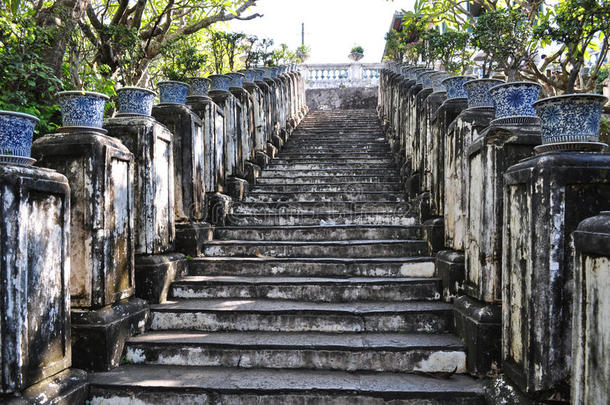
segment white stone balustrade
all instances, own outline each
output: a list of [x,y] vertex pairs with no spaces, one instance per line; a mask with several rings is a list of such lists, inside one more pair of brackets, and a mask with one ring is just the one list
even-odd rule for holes
[[306,89],[321,89],[347,87],[377,87],[379,83],[380,72],[384,65],[381,63],[372,63],[368,64],[356,63],[351,64],[312,64],[300,65],[299,69],[304,76]]

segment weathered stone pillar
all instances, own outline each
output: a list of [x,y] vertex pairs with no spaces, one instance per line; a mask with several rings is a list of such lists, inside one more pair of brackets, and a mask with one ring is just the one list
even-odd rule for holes
[[0,366],[2,370],[0,382],[0,403],[37,403],[37,396],[42,393],[51,401],[68,401],[65,403],[83,403],[87,395],[86,373],[78,370],[68,370],[71,365],[70,301],[69,292],[70,260],[69,256],[70,234],[70,190],[67,178],[52,170],[0,163],[0,258],[0,294],[1,299]]
[[135,205],[134,209],[135,227],[135,263],[136,295],[153,303],[163,302],[166,298],[169,285],[176,275],[182,273],[185,263],[184,254],[174,253],[175,249],[175,217],[173,135],[167,128],[151,117],[141,116],[120,115],[105,121],[104,125],[109,135],[120,140],[135,157]]
[[570,246],[569,236],[582,220],[610,207],[610,154],[575,152],[555,152],[542,154],[512,166],[506,172],[504,182],[504,203],[502,250],[502,326],[502,357],[505,376],[520,390],[537,399],[568,399],[569,395],[562,389],[569,376],[572,309],[572,297],[574,285],[574,254]]
[[420,183],[419,160],[418,152],[419,142],[417,131],[418,114],[416,100],[416,96],[422,89],[422,84],[414,83],[409,89],[407,95],[407,109],[409,117],[408,124],[406,141],[407,147],[410,151],[411,161],[411,173],[406,180],[406,191],[410,198],[416,198],[420,191],[419,187]]
[[205,194],[205,145],[203,124],[202,120],[185,105],[173,104],[160,104],[153,107],[152,114],[155,119],[169,129],[173,136],[174,186],[175,206],[174,204],[176,235],[175,242],[177,251],[195,257],[199,256],[203,250],[203,244],[211,238],[211,226],[205,222],[206,217]]
[[265,127],[264,131],[265,135],[265,146],[264,153],[271,159],[276,157],[278,150],[276,146],[271,142],[273,133],[273,123],[272,119],[273,101],[272,95],[273,91],[269,85],[264,79],[263,75],[265,71],[260,69],[256,69],[257,75],[255,78],[255,83],[263,93],[264,97],[264,117]]
[[573,315],[572,330],[572,351],[571,404],[577,405],[610,403],[610,392],[608,388],[610,383],[610,343],[608,339],[610,332],[610,211],[604,211],[597,216],[581,221],[573,235],[575,250]]
[[266,153],[266,125],[265,96],[260,87],[252,82],[244,82],[244,88],[250,95],[252,101],[253,117],[253,124],[254,132],[252,160],[261,169],[265,167],[271,159]]
[[[240,136],[238,146],[238,154],[239,158],[238,167],[238,172],[240,177],[247,180],[250,184],[254,184],[257,178],[260,174],[260,168],[256,169],[251,163],[254,159],[255,142],[254,109],[254,101],[247,90],[243,87],[231,87],[230,90],[234,97],[238,100],[241,107],[239,110],[239,116]],[[243,193],[247,191],[245,188],[239,196],[240,201],[244,197]]]
[[486,128],[494,117],[493,111],[480,111],[467,109],[467,99],[458,98],[456,99],[446,99],[438,114],[445,114],[442,118],[448,125],[443,149],[444,153],[444,168],[443,219],[446,251],[440,251],[436,258],[438,276],[443,280],[443,297],[448,301],[454,300],[462,286],[464,278],[464,255],[466,231],[467,179],[467,165],[466,154],[473,138],[477,137],[480,132]]
[[521,123],[505,124],[492,124],[475,139],[467,151],[468,166],[466,175],[468,188],[467,225],[464,295],[455,300],[455,318],[458,332],[469,348],[468,371],[473,374],[484,375],[495,372],[499,369],[501,340],[501,302],[502,298],[501,281],[502,277],[501,268],[502,203],[503,175],[507,168],[525,158],[534,155],[533,147],[540,143],[540,128],[537,118],[524,118]]
[[135,287],[134,242],[135,238],[134,183],[134,157],[120,141],[104,135],[105,130],[91,131],[85,129],[75,132],[60,132],[44,136],[34,143],[32,153],[40,165],[54,169],[67,177],[71,188],[70,254],[71,270],[69,287],[71,302],[73,365],[89,370],[108,370],[118,366],[126,339],[136,333],[143,332],[148,313],[146,302],[134,297]]

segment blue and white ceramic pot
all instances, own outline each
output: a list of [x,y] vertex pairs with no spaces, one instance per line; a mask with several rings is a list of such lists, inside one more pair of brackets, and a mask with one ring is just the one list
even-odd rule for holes
[[255,69],[253,70],[255,73],[255,79],[253,79],[257,82],[263,82],[265,77],[265,70],[263,69]]
[[441,81],[441,83],[445,86],[448,100],[457,99],[467,99],[468,95],[464,87],[464,83],[475,78],[471,76],[451,76]]
[[417,80],[417,76],[419,72],[427,70],[425,69],[427,68],[416,67],[414,68],[409,70],[408,73],[408,77],[406,77],[410,80]]
[[210,86],[210,80],[206,78],[200,77],[196,77],[189,80],[190,86],[186,96],[191,97],[207,97]]
[[424,74],[431,72],[435,72],[431,69],[425,68],[423,69],[418,71],[415,76],[416,83],[414,84],[419,85],[423,85],[423,78]]
[[160,103],[165,104],[175,104],[184,105],[186,101],[186,98],[189,87],[190,86],[186,83],[178,81],[162,81],[158,83],[159,90],[160,96]]
[[17,112],[0,110],[0,155],[5,155],[21,157],[30,157],[33,133],[35,127],[39,119],[31,115]]
[[117,106],[118,114],[136,114],[150,116],[155,98],[157,94],[150,90],[144,88],[134,87],[124,87],[116,90],[117,94]]
[[433,87],[432,76],[440,72],[436,71],[432,70],[433,71],[426,72],[422,74],[422,85],[423,89],[433,89]]
[[244,74],[240,73],[229,73],[226,75],[230,77],[230,82],[229,87],[232,88],[243,88],[243,80],[245,76]]
[[82,91],[64,91],[57,93],[57,95],[61,111],[63,127],[79,127],[102,128],[105,104],[109,97],[104,94],[94,92]]
[[432,81],[433,92],[446,92],[446,89],[442,82],[442,81],[450,76],[448,73],[444,72],[438,72],[434,74],[430,76],[430,77]]
[[229,92],[230,82],[231,84],[231,78],[226,75],[212,75],[207,78],[211,80],[210,91],[223,92]]
[[532,105],[538,100],[539,94],[541,87],[538,83],[530,82],[510,82],[495,86],[490,88],[490,94],[494,103],[496,120],[511,117],[536,117],[536,111]]
[[599,141],[600,124],[603,106],[608,98],[597,94],[568,94],[559,96],[542,99],[534,103],[535,110],[541,121],[542,144],[565,142],[595,142]]
[[255,80],[256,74],[257,73],[253,70],[248,69],[246,70],[241,70],[238,72],[244,74],[243,83],[253,84]]
[[494,109],[494,103],[489,91],[490,88],[498,85],[504,83],[504,80],[485,78],[483,79],[477,79],[468,81],[464,83],[464,87],[467,93],[468,99],[468,108],[487,108]]

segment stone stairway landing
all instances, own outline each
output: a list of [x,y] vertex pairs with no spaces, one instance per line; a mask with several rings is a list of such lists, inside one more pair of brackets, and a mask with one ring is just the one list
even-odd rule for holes
[[294,132],[277,157],[265,169],[245,201],[235,204],[227,226],[215,229],[214,239],[205,246],[205,256],[190,260],[186,274],[170,286],[168,303],[153,305],[147,333],[129,339],[125,355],[125,365],[109,372],[91,375],[92,404],[368,404],[483,405],[483,384],[465,375],[467,349],[452,333],[453,319],[452,306],[440,301],[440,280],[435,277],[434,260],[429,255],[420,225],[401,191],[399,173],[373,110],[345,110],[341,111],[311,111]]

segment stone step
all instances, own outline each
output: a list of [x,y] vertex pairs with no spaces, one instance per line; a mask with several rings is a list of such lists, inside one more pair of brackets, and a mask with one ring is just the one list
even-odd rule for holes
[[355,163],[363,165],[374,164],[389,164],[393,163],[393,159],[388,153],[388,157],[373,157],[369,158],[367,157],[357,158],[341,157],[326,157],[322,156],[318,157],[305,157],[299,156],[273,159],[275,164],[296,164],[301,163],[324,164],[351,164]]
[[254,191],[277,192],[324,192],[328,191],[343,192],[353,192],[358,191],[367,192],[376,191],[380,192],[384,191],[393,192],[400,192],[402,187],[400,182],[379,182],[377,183],[320,183],[314,184],[310,183],[296,184],[280,184],[268,185],[264,184],[258,185],[253,188]]
[[150,330],[244,331],[291,332],[393,332],[444,333],[451,331],[453,319],[452,304],[423,301],[389,302],[328,303],[261,299],[186,299],[150,306]]
[[174,282],[170,288],[170,299],[211,298],[260,298],[323,302],[388,301],[413,301],[438,300],[440,296],[440,280],[433,278],[352,278],[278,277],[246,277],[224,276],[186,276]]
[[277,160],[272,160],[264,170],[317,170],[348,169],[386,169],[396,171],[398,169],[394,163],[360,163],[324,162],[322,163],[318,162],[282,163]]
[[164,331],[148,333],[131,338],[127,344],[125,356],[126,361],[132,364],[187,366],[210,366],[269,369],[290,369],[399,372],[406,373],[416,371],[431,373],[448,372],[465,373],[465,347],[458,337],[447,335],[378,333],[355,333],[333,334],[310,333],[228,332],[200,332]]
[[255,369],[224,367],[163,366],[151,367],[143,365],[125,365],[108,372],[93,373],[89,376],[91,405],[118,405],[122,404],[143,405],[195,404],[236,405],[264,404],[269,405],[388,405],[390,400],[393,405],[484,405],[484,382],[467,376],[455,375],[448,379],[440,379],[427,376],[402,373],[374,372],[351,372],[327,370],[303,370]]
[[398,177],[399,173],[398,170],[390,170],[386,168],[364,168],[344,168],[320,170],[285,170],[265,169],[262,173],[258,180],[259,181],[266,178],[295,178],[308,176],[317,177],[334,177],[357,176],[381,176]]
[[277,155],[277,159],[281,160],[290,159],[296,159],[319,160],[342,159],[357,159],[376,160],[392,159],[391,151],[387,150],[386,151],[362,152],[352,151],[340,153],[336,153],[323,151],[314,153],[298,152],[288,153],[290,152],[281,152]]
[[203,255],[209,257],[255,257],[259,256],[276,257],[401,257],[406,257],[427,255],[428,251],[427,243],[422,240],[358,240],[330,241],[284,241],[217,240],[206,242],[203,248]]
[[392,176],[388,174],[376,176],[372,175],[346,176],[341,176],[337,175],[333,176],[328,175],[324,176],[306,175],[302,176],[296,177],[259,177],[256,183],[257,185],[294,184],[323,184],[346,183],[386,183],[390,182],[399,183],[401,179],[397,176]]
[[331,212],[335,213],[346,212],[379,212],[407,214],[411,209],[410,205],[404,202],[357,201],[339,202],[306,201],[294,202],[274,202],[247,201],[232,204],[233,213],[238,214],[248,214],[259,215],[268,213],[297,212],[304,214],[308,214],[320,212]]
[[405,202],[404,195],[398,192],[386,192],[388,191],[377,192],[373,191],[369,192],[338,192],[334,191],[318,192],[269,192],[262,190],[252,190],[246,197],[244,201],[249,202],[289,202],[326,201],[342,201],[346,202],[362,200],[366,201]]
[[314,226],[273,226],[267,227],[263,226],[257,227],[253,226],[245,227],[216,227],[214,230],[214,239],[220,240],[237,239],[262,241],[260,240],[300,241],[336,240],[373,239],[420,239],[422,236],[421,226],[407,226],[385,225],[378,226],[372,225],[365,226],[359,225],[345,225],[323,226],[316,225]]
[[283,151],[295,150],[296,151],[300,150],[311,151],[346,151],[367,149],[368,150],[374,150],[378,149],[384,151],[388,150],[388,145],[385,140],[381,139],[368,141],[343,142],[327,141],[323,143],[314,143],[310,140],[302,139],[302,140],[291,138],[284,146]]
[[227,224],[235,226],[242,226],[265,225],[271,226],[296,225],[347,225],[351,224],[356,225],[415,225],[417,222],[417,218],[398,213],[376,212],[326,212],[306,213],[295,211],[297,212],[270,213],[256,214],[238,214],[234,213],[227,217]]

